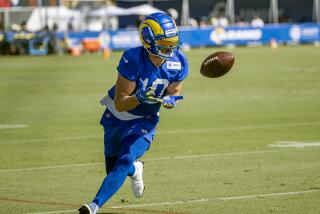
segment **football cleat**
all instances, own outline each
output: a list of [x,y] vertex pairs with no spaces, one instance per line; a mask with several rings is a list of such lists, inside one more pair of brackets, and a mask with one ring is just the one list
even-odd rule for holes
[[141,198],[145,189],[143,181],[143,177],[142,176],[144,165],[142,161],[139,160],[134,162],[135,170],[135,172],[133,176],[131,176],[132,188],[133,193],[136,198]]
[[78,209],[79,213],[80,214],[96,214],[99,208],[95,203],[90,203],[92,204],[86,205],[86,204],[82,206]]

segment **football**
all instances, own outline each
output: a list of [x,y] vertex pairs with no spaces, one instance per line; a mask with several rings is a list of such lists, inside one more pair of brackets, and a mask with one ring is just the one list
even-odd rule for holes
[[201,65],[200,72],[203,76],[211,78],[215,78],[220,77],[226,74],[232,67],[234,63],[235,59],[234,55],[232,53],[224,51],[220,51],[214,53],[210,55],[203,61]]

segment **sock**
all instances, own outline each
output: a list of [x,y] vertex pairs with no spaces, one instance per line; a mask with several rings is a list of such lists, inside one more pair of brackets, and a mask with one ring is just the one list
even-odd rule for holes
[[91,210],[93,214],[96,214],[99,209],[99,206],[95,203],[93,202],[89,204],[90,210]]
[[138,174],[138,170],[136,170],[136,166],[135,162],[136,164],[136,160],[133,164],[133,168],[132,166],[133,170],[131,171],[132,173],[128,175],[133,178],[137,176]]

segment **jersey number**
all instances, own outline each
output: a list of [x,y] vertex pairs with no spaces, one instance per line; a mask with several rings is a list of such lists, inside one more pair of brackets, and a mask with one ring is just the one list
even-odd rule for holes
[[[154,93],[156,98],[161,98],[165,89],[168,87],[169,83],[170,82],[166,79],[157,79],[154,81],[153,82],[151,87],[156,89]],[[143,85],[145,89],[146,88],[148,83],[148,79],[146,79],[143,81]]]

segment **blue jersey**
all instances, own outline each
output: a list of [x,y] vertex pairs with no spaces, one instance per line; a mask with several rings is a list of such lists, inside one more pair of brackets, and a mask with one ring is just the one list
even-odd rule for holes
[[[136,82],[136,87],[133,94],[141,87],[147,88],[152,86],[155,90],[155,97],[160,98],[166,95],[166,89],[168,85],[174,82],[178,82],[183,80],[187,77],[188,73],[188,65],[187,60],[184,54],[180,50],[176,56],[167,60],[159,67],[154,66],[148,57],[148,52],[141,46],[129,49],[124,52],[117,68],[120,75],[129,80]],[[127,112],[132,116],[132,119],[135,119],[135,116],[140,117],[155,116],[158,114],[161,104],[157,103],[152,104],[140,104],[135,108]],[[113,86],[108,92],[109,97],[111,98],[111,102],[113,102],[115,91],[115,86]],[[118,112],[113,112],[116,110],[108,105],[107,106],[108,108],[116,117]],[[145,85],[139,84],[141,80]],[[118,119],[128,120],[124,118],[120,118]]]

